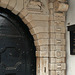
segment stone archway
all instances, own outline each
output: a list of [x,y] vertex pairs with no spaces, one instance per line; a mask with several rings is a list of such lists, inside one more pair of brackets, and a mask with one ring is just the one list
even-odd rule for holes
[[[9,10],[16,15],[18,15],[22,20],[26,25],[27,23],[27,27],[28,26],[31,33],[34,38],[34,42],[37,50],[36,51],[36,55],[37,61],[36,59],[37,63],[36,62],[37,67],[36,65],[37,70],[36,74],[39,75],[48,75],[48,69],[49,71],[48,66],[48,57],[49,45],[48,47],[49,43],[49,33],[48,35],[49,31],[49,24],[48,26],[49,15],[47,15],[41,14],[42,10],[40,10],[41,3],[39,2],[35,2],[35,5],[33,1],[29,4],[31,4],[31,6],[29,6],[28,5],[29,1],[26,1],[26,4],[25,1],[26,0],[20,0],[22,1],[18,0],[1,0],[0,3],[0,5],[1,7]],[[29,11],[32,4],[34,4],[35,8],[31,11]],[[35,11],[33,11],[36,7],[37,10]],[[27,5],[28,6],[28,10],[27,7]],[[47,11],[47,6],[46,9]],[[36,14],[33,14],[34,13]]]
[[[36,74],[39,75],[59,75],[57,74],[62,75],[60,74],[65,75],[66,75],[65,70],[66,72],[66,60],[65,62],[66,57],[65,42],[65,11],[67,11],[68,7],[67,3],[66,5],[66,0],[50,0],[48,3],[48,0],[46,1],[47,0],[42,0],[39,2],[32,1],[28,0],[0,0],[0,6],[6,9],[8,9],[16,15],[18,15],[27,26],[28,26],[31,33],[34,38],[34,42],[36,47],[36,51],[37,65],[36,63],[37,70]],[[49,3],[49,7],[48,5]]]

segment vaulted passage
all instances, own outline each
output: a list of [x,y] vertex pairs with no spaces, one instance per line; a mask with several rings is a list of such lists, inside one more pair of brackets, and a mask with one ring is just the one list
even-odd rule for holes
[[10,12],[10,11],[0,8],[0,75],[37,75],[35,74],[36,72],[36,62],[35,51],[35,47],[33,41],[33,39],[27,27],[20,19],[20,18]]

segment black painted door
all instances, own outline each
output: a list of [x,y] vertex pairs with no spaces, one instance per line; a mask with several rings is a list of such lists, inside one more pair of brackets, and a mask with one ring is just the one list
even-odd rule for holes
[[36,57],[35,59],[35,49],[32,36],[30,34],[26,26],[26,25],[23,24],[22,21],[15,16],[16,17],[12,17],[15,15],[8,13],[5,12],[7,11],[3,12],[2,11],[1,9],[0,12],[1,10],[0,17],[0,75],[35,75]]

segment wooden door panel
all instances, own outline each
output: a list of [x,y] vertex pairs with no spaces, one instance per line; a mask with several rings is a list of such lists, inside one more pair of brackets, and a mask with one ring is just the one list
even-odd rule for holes
[[[28,29],[25,29],[24,31],[24,27],[20,26],[22,25],[26,25],[22,23],[23,22],[15,17],[14,19],[13,16],[15,15],[11,14],[13,15],[12,17],[10,13],[8,14],[1,10],[0,9],[1,14],[0,12],[0,75],[37,75],[35,74],[36,72],[36,68],[35,70],[36,66],[36,61],[35,52],[35,48],[32,37],[31,36]],[[19,22],[20,21],[21,21],[21,23]]]

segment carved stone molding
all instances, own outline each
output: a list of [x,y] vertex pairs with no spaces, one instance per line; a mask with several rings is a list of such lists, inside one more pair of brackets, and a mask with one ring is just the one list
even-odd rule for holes
[[32,11],[37,11],[38,13],[38,11],[42,13],[40,14],[48,14],[48,0],[32,0],[28,3],[27,8],[27,10]]
[[28,10],[40,11],[41,10],[41,6],[42,6],[41,2],[34,1],[30,1],[27,7]]

